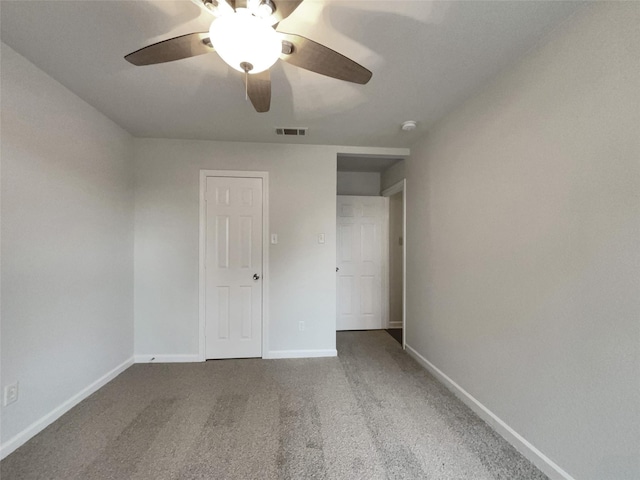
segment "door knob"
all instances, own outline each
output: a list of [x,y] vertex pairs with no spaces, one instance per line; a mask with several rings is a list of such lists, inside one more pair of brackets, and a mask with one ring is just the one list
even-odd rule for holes
[[339,267],[336,267],[336,272],[340,271],[339,270]]
[[259,280],[260,278],[260,277],[257,273],[253,275],[253,279],[255,280]]

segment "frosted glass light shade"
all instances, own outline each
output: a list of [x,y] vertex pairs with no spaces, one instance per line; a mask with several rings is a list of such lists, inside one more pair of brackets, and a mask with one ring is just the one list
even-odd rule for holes
[[210,39],[214,48],[221,58],[233,68],[244,73],[241,63],[246,62],[253,66],[249,73],[252,74],[259,73],[271,67],[279,57],[282,49],[280,38],[274,29],[265,21],[252,15],[247,9],[238,8],[235,13],[228,14],[221,16],[212,22],[210,29]]

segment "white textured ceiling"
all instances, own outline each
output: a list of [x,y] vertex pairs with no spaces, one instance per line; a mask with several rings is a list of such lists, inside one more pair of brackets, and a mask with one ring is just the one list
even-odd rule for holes
[[[548,1],[373,1],[307,0],[278,27],[280,31],[301,34],[343,53],[374,72],[369,84],[362,86],[328,78],[279,62],[272,69],[272,111],[258,115],[244,98],[242,75],[226,66],[216,53],[155,66],[135,67],[124,61],[123,56],[148,44],[187,33],[207,30],[212,17],[189,1],[112,0],[48,1],[0,1],[1,35],[3,41],[135,136],[236,141],[404,147],[411,145],[431,124],[527,51],[584,3]],[[276,137],[274,127],[309,127],[307,137]],[[418,129],[410,133],[400,132],[401,121],[418,120]]]

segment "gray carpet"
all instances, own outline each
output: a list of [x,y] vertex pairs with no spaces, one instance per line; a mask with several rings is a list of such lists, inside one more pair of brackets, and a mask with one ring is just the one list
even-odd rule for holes
[[547,478],[401,350],[400,346],[386,331],[337,333],[339,358],[276,360],[229,360],[190,364],[136,364],[95,393],[0,463],[1,480],[20,479],[362,479],[542,479]]

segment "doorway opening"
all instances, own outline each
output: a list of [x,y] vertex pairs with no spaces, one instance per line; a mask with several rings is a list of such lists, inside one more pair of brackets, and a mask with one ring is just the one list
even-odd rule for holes
[[404,158],[392,157],[339,154],[337,164],[337,202],[336,218],[337,246],[336,283],[337,297],[336,330],[385,330],[404,347],[405,343],[405,253],[405,201]]

